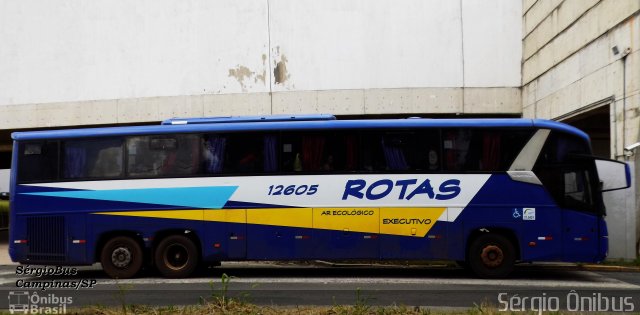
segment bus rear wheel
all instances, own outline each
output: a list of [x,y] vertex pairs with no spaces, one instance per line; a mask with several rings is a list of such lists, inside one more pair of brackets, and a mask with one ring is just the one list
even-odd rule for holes
[[506,277],[512,272],[516,259],[515,248],[511,241],[507,238],[498,234],[482,234],[473,240],[469,248],[467,259],[470,268],[478,277],[485,278],[502,278]]
[[198,265],[198,251],[196,246],[191,239],[181,235],[171,235],[162,240],[158,245],[155,252],[155,264],[157,269],[164,277],[171,278],[182,278],[187,277],[193,273]]
[[139,243],[135,240],[129,237],[123,236],[119,236],[111,239],[103,246],[101,253],[100,259],[102,267],[106,274],[112,278],[124,279],[133,277],[139,272],[143,264],[143,252]]

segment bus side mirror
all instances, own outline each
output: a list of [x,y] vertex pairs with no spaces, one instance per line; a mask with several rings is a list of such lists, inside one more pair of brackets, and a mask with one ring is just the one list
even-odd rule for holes
[[601,191],[603,192],[629,188],[631,185],[631,178],[629,166],[626,163],[614,160],[602,159],[596,158],[595,160],[597,171],[601,184]]

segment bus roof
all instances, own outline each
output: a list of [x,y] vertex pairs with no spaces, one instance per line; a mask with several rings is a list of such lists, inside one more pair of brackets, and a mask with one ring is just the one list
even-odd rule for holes
[[56,139],[138,135],[185,133],[222,132],[253,131],[305,130],[376,128],[409,128],[432,127],[451,128],[456,127],[471,128],[499,127],[552,129],[576,135],[588,141],[588,135],[577,128],[561,123],[547,120],[510,118],[500,119],[426,119],[415,118],[411,119],[374,119],[352,120],[285,120],[265,121],[258,123],[252,121],[242,122],[238,121],[230,122],[217,121],[213,123],[172,124],[94,128],[17,132],[12,133],[12,139],[19,141],[29,140]]
[[228,116],[208,117],[186,118],[173,118],[162,121],[160,125],[172,125],[195,124],[227,123],[254,122],[264,122],[287,121],[307,121],[330,120],[336,120],[335,116],[327,114],[318,114],[314,115],[277,115],[255,116]]

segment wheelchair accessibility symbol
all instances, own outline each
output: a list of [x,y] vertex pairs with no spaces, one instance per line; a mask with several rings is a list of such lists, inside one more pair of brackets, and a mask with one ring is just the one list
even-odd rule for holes
[[514,208],[513,217],[513,218],[517,219],[521,217],[521,215],[517,208]]

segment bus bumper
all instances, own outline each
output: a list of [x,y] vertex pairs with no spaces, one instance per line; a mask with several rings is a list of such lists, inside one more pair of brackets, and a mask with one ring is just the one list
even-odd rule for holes
[[602,261],[607,257],[608,253],[608,245],[609,241],[608,236],[608,231],[607,226],[605,220],[601,216],[600,220],[599,229],[599,240],[600,238],[598,254],[596,258],[597,263],[598,262]]
[[8,249],[9,256],[12,262],[18,262],[22,260],[24,260],[26,251],[24,250],[21,251],[19,248],[15,248],[17,244],[10,243]]

